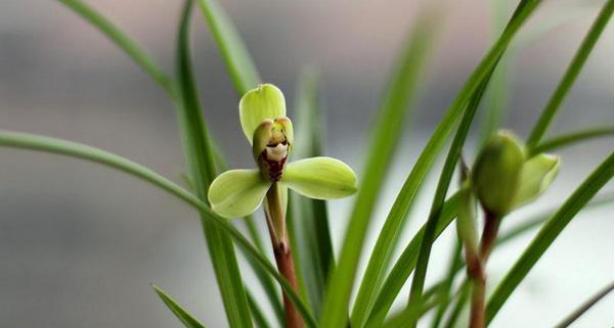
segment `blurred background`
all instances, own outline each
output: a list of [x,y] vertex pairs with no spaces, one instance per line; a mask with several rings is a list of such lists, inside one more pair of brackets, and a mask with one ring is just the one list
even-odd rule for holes
[[[226,327],[224,312],[196,213],[178,200],[132,177],[89,163],[52,155],[0,148],[0,327],[176,327],[180,325],[151,290],[150,283],[161,285],[210,327]],[[0,128],[49,135],[86,143],[126,156],[178,182],[184,166],[174,108],[161,89],[106,38],[57,1],[0,1]],[[264,79],[282,87],[292,105],[299,72],[308,64],[320,69],[323,104],[326,109],[326,154],[342,159],[361,172],[365,147],[390,69],[404,39],[426,1],[260,1],[220,1],[238,27]],[[532,271],[493,322],[494,327],[546,327],[556,323],[613,278],[613,204],[582,212],[566,229]],[[396,195],[423,144],[465,80],[485,52],[495,34],[493,1],[456,0],[436,2],[443,12],[438,39],[421,84],[421,90],[375,214],[366,246],[369,250]],[[508,60],[510,69],[508,110],[503,125],[524,137],[549,97],[603,2],[586,0],[547,0],[523,29]],[[206,116],[213,134],[219,139],[233,167],[253,166],[237,117],[237,97],[199,11],[193,20],[193,57]],[[613,123],[613,26],[611,21],[570,94],[551,134]],[[182,1],[154,0],[89,0],[91,4],[127,32],[168,72],[172,74],[176,28]],[[555,186],[536,205],[518,212],[504,223],[504,229],[532,213],[561,203],[581,180],[613,149],[613,139],[607,138],[562,150],[563,167]],[[493,255],[489,268],[491,283],[498,281],[532,238],[532,232]],[[613,324],[613,297],[612,293],[577,322],[577,327],[605,327]],[[329,202],[334,243],[339,251],[353,199]],[[402,240],[408,241],[425,219],[434,188],[432,176],[412,215]],[[435,245],[430,271],[430,282],[444,274],[453,235],[452,229]],[[242,263],[247,281],[253,280],[249,268]],[[612,181],[603,193],[612,193]],[[465,153],[472,155],[472,142]],[[407,296],[407,285],[399,299]]]

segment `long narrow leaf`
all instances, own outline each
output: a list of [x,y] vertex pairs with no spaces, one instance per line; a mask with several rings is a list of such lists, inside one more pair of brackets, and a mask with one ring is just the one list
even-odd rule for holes
[[171,297],[164,291],[155,285],[151,285],[157,294],[165,304],[179,320],[183,323],[186,328],[204,328],[206,327],[202,324],[180,305]]
[[256,87],[260,80],[259,75],[253,62],[236,29],[220,5],[214,0],[198,0],[199,5],[208,26],[219,48],[224,61],[237,93],[241,96],[250,89]]
[[[383,284],[376,298],[376,301],[370,312],[366,326],[369,327],[379,327],[384,320],[393,302],[409,276],[416,266],[418,255],[424,234],[425,224],[415,235],[399,257]],[[457,209],[460,203],[460,195],[456,193],[446,201],[441,212],[436,231],[436,237],[442,233],[455,218]]]
[[455,325],[470,295],[471,285],[468,280],[462,284],[459,295],[444,325],[444,328],[451,328],[455,327]]
[[591,199],[613,176],[613,154],[611,154],[575,191],[564,203],[562,206],[544,226],[523,253],[498,286],[489,300],[486,310],[486,317],[488,322],[491,321],[512,293],[558,236],[576,215]]
[[439,216],[443,206],[447,192],[464,144],[468,134],[476,112],[489,81],[488,76],[474,93],[466,109],[447,156],[438,183],[432,204],[429,217],[426,224],[424,233],[412,283],[408,307],[420,309],[423,302],[422,295],[430,256],[435,237]]
[[613,135],[613,126],[609,127],[602,127],[589,129],[553,137],[544,141],[532,149],[530,150],[531,154],[538,154],[542,152],[550,151],[557,148],[600,137],[608,137]]
[[173,99],[177,98],[177,93],[174,87],[173,82],[135,42],[127,36],[115,25],[87,4],[80,0],[57,0],[74,11],[91,24],[98,29],[120,48],[136,63],[162,87],[167,94]]
[[[493,69],[515,34],[540,2],[539,0],[528,0],[520,3],[513,17],[500,37],[470,76],[464,86],[447,111],[424,148],[400,191],[380,233],[368,265],[368,270],[376,270],[369,267],[380,261],[373,260],[382,257],[388,260],[401,230],[405,222],[418,190],[458,119],[463,115],[464,109],[471,96]],[[337,288],[331,292],[331,303],[326,303],[325,310],[332,311],[328,316],[324,316],[321,322],[339,326],[343,324],[343,318],[340,312],[348,301],[349,294],[352,286],[354,274],[360,253],[363,235],[366,226],[366,222],[359,221],[355,223],[354,216],[349,229],[351,237],[345,242],[340,261],[339,267],[336,273],[337,279],[332,280]],[[368,283],[380,283],[376,276],[370,280],[364,279],[362,286]],[[372,301],[371,294],[365,303],[367,304],[366,312],[370,312],[369,305]],[[343,264],[345,253],[348,253],[347,263]],[[387,265],[377,265],[382,268]]]
[[613,0],[608,0],[603,7],[580,46],[564,75],[533,128],[528,138],[527,145],[531,148],[535,146],[540,142],[553,120],[566,96],[571,88],[597,42],[600,36],[610,19],[613,13]]
[[[479,144],[482,145],[492,136],[499,127],[508,109],[508,101],[509,73],[511,69],[511,63],[515,48],[518,48],[518,41],[517,47],[511,46],[508,50],[506,54],[502,56],[493,74],[485,95],[485,105],[483,109],[483,115],[480,127],[480,133]],[[490,6],[493,12],[492,22],[492,31],[497,32],[493,34],[494,41],[498,36],[503,27],[504,29],[511,2],[506,1],[490,0]]]
[[[430,46],[432,35],[431,21],[421,21],[415,28],[409,38],[403,53],[400,58],[386,96],[380,109],[366,163],[361,184],[346,232],[338,265],[330,278],[328,286],[335,286],[327,290],[323,307],[323,312],[321,324],[326,327],[342,327],[347,319],[348,304],[356,273],[359,259],[369,223],[377,197],[381,188],[403,129],[404,116],[415,93]],[[361,308],[368,305],[362,300],[369,301],[364,295],[371,291],[363,291],[359,297],[359,307],[353,312],[354,321],[360,322],[364,320]]]
[[251,313],[255,323],[256,327],[263,328],[270,328],[271,326],[268,322],[260,306],[259,307],[259,303],[252,294],[248,291],[247,293],[249,306],[250,306]]
[[564,328],[568,327],[604,297],[613,291],[614,287],[614,283],[612,282],[600,290],[594,295],[593,295],[577,309],[563,320],[563,321],[556,325],[555,328]]
[[[180,98],[179,124],[184,144],[185,154],[189,175],[193,181],[195,193],[200,200],[206,202],[209,185],[217,175],[216,168],[206,125],[205,125],[192,71],[189,42],[189,25],[192,12],[192,0],[187,0],[183,10],[178,33],[177,54],[177,73],[179,82]],[[230,327],[253,327],[247,298],[233,245],[232,240],[224,231],[207,220],[202,220],[205,237],[219,288]]]
[[284,291],[297,308],[310,327],[316,327],[315,319],[308,308],[286,280],[263,254],[258,250],[232,225],[225,219],[215,214],[208,206],[196,196],[171,181],[148,168],[122,157],[100,149],[86,145],[60,139],[25,133],[12,132],[0,129],[0,147],[4,147],[39,151],[72,157],[97,163],[125,172],[160,188],[198,210],[201,214],[202,220],[210,221],[230,235],[238,246],[246,250],[247,254],[256,260],[259,265],[278,281]]
[[[295,236],[302,247],[293,252],[300,257],[301,269],[305,276],[307,292],[316,315],[320,314],[324,292],[328,275],[334,266],[333,246],[330,233],[328,212],[326,202],[322,200],[308,199],[293,193],[291,194],[295,223],[296,227],[301,229]],[[297,93],[296,114],[298,125],[296,129],[297,150],[294,156],[298,158],[316,157],[324,155],[322,149],[322,141],[324,137],[324,123],[321,118],[318,89],[318,78],[315,72],[306,69],[301,76]]]
[[439,285],[439,290],[438,292],[443,300],[437,308],[431,323],[431,328],[438,328],[450,304],[451,296],[451,291],[457,271],[457,267],[464,262],[461,255],[462,247],[461,241],[457,236],[451,256],[444,280]]

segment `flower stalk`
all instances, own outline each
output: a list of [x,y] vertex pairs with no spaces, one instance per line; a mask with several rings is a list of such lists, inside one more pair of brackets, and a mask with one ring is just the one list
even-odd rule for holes
[[[273,252],[275,257],[278,270],[282,276],[286,279],[296,292],[298,289],[298,285],[293,258],[285,222],[285,207],[284,209],[280,189],[279,183],[274,183],[267,193],[266,198],[265,212],[272,244]],[[300,328],[304,326],[302,318],[290,299],[283,293],[286,327],[291,328]]]
[[[556,156],[544,154],[528,155],[524,145],[512,133],[505,131],[500,131],[486,144],[479,154],[469,175],[464,174],[463,189],[465,197],[465,201],[458,214],[458,233],[464,244],[467,272],[472,284],[472,294],[470,318],[470,328],[485,328],[485,305],[486,283],[487,279],[486,268],[487,261],[496,241],[500,224],[503,218],[513,210],[535,200],[552,182],[558,173],[560,161]],[[484,212],[484,225],[479,245],[477,245],[475,228],[474,201],[472,194],[476,196]]]

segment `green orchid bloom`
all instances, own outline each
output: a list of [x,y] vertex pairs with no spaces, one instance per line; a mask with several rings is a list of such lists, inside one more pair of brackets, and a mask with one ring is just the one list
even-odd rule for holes
[[[284,212],[286,208],[287,190],[289,188],[304,196],[317,199],[333,199],[349,196],[356,191],[356,175],[350,167],[341,161],[328,157],[315,157],[289,162],[288,158],[293,148],[294,140],[292,121],[286,116],[286,108],[284,95],[275,85],[263,84],[245,94],[240,101],[239,110],[241,125],[245,135],[252,146],[253,157],[258,165],[257,169],[230,170],[219,175],[212,183],[209,189],[208,198],[213,210],[220,215],[227,218],[241,217],[252,213],[261,205],[266,196],[265,209],[269,213],[274,205]],[[277,232],[284,231],[283,227],[277,227]],[[277,226],[282,222],[270,222]]]

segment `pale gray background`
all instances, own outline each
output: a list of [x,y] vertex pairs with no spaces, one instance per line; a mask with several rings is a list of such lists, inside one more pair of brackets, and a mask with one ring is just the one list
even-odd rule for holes
[[[149,282],[160,284],[211,327],[226,327],[221,303],[195,212],[181,202],[150,186],[118,172],[76,160],[25,151],[0,149],[0,327],[175,327],[180,326],[150,290]],[[183,166],[174,110],[162,91],[107,39],[56,1],[1,0],[0,5],[0,128],[45,134],[91,144],[131,158],[177,181]],[[360,172],[367,137],[391,63],[420,5],[417,1],[228,1],[222,2],[240,30],[264,78],[281,86],[292,103],[298,73],[306,63],[320,67],[326,88],[323,95],[327,110],[327,154],[346,160]],[[611,205],[579,215],[549,250],[493,322],[496,327],[545,327],[553,324],[613,277],[613,210]],[[423,91],[416,114],[410,121],[372,225],[368,246],[372,245],[376,234],[417,154],[439,118],[490,43],[492,16],[487,1],[456,0],[446,2],[441,37],[422,85]],[[515,52],[510,113],[504,124],[524,136],[554,87],[603,1],[555,0],[547,1],[520,36],[525,42]],[[253,165],[236,116],[237,99],[215,47],[198,13],[194,20],[194,59],[204,106],[214,135],[218,137],[234,168]],[[145,0],[99,0],[90,2],[128,32],[168,71],[172,72],[176,27],[181,1]],[[613,28],[611,22],[557,120],[555,132],[613,122]],[[564,165],[556,185],[537,205],[509,218],[508,224],[550,203],[561,203],[574,187],[614,147],[611,139],[576,146],[562,153]],[[490,266],[491,282],[497,281],[531,239],[531,233],[507,249],[496,253]],[[589,312],[576,327],[606,327],[612,324],[613,295]],[[352,199],[330,203],[334,243],[339,249]],[[403,240],[408,240],[425,217],[434,184],[421,197]],[[450,244],[446,238],[435,246],[430,272],[434,278],[443,272]]]

